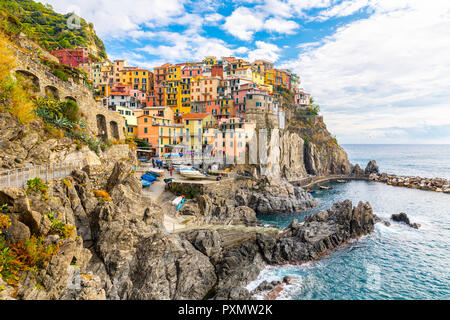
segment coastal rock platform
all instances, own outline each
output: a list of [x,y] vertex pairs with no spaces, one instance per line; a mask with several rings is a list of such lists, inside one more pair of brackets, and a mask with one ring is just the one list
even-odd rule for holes
[[450,194],[450,181],[442,178],[426,178],[414,176],[403,176],[393,175],[385,173],[379,174],[372,174],[369,176],[369,180],[379,182],[385,183],[389,185],[423,190],[428,191],[432,191],[445,193]]

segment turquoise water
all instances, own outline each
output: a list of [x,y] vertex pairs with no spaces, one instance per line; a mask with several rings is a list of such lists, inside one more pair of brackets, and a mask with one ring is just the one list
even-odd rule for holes
[[[357,300],[362,299],[450,299],[450,195],[439,193],[391,186],[381,183],[361,181],[353,181],[345,183],[332,183],[333,191],[318,190],[314,196],[319,200],[319,206],[313,210],[295,215],[282,215],[259,217],[263,221],[280,224],[284,228],[295,218],[303,220],[306,215],[331,207],[336,201],[348,199],[352,200],[354,205],[361,200],[370,202],[376,214],[387,221],[393,213],[406,212],[412,221],[422,225],[418,231],[402,224],[391,222],[391,226],[387,227],[382,224],[377,224],[374,233],[329,252],[318,261],[299,266],[278,266],[265,269],[256,281],[249,285],[250,290],[263,280],[279,280],[288,275],[295,277],[295,281],[282,292],[280,299],[334,299],[338,300],[345,299]],[[361,161],[374,158],[381,164],[389,163],[392,169],[401,162],[385,156],[383,162],[371,156],[364,157],[362,151],[356,152],[353,149],[351,157],[358,153]],[[436,172],[429,164],[415,170],[417,172]],[[435,160],[444,168],[440,160]]]

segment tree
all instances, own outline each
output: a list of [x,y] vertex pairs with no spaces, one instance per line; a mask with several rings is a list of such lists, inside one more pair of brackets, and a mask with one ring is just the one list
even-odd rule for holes
[[314,103],[315,102],[313,97],[311,97],[310,100],[310,105],[308,109],[308,113],[309,115],[313,115],[315,116],[319,114],[320,112],[320,106]]

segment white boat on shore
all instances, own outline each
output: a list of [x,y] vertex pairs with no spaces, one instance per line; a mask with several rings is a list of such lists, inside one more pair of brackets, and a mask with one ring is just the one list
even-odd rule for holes
[[198,171],[191,168],[187,168],[181,168],[180,170],[180,174],[184,177],[190,179],[205,179],[206,177],[205,175]]
[[164,170],[162,169],[153,168],[149,168],[147,171],[156,173],[160,174],[164,173]]

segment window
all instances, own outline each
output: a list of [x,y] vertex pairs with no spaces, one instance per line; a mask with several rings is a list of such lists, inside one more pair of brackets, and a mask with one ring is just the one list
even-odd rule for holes
[[148,128],[146,126],[144,129],[144,133],[148,133]]
[[148,119],[146,118],[144,118],[144,122],[147,123],[148,121]]

